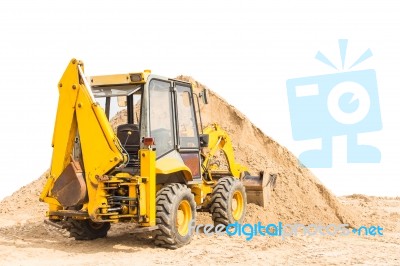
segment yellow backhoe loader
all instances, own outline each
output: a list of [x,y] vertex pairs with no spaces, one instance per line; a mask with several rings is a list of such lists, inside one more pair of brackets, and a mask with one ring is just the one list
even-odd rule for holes
[[[206,90],[198,94],[194,93],[190,83],[154,75],[149,71],[123,74],[85,77],[83,62],[72,58],[58,85],[59,99],[52,143],[53,151],[50,173],[39,200],[48,203],[47,221],[55,225],[64,224],[76,240],[88,240],[105,237],[112,223],[124,222],[137,224],[135,232],[153,231],[155,245],[170,248],[177,248],[190,242],[192,235],[190,224],[196,217],[196,211],[209,211],[216,225],[242,222],[245,215],[247,202],[253,202],[263,206],[266,202],[266,183],[275,180],[261,176],[250,176],[246,167],[236,163],[230,137],[216,123],[202,128],[199,102],[208,103]],[[127,121],[113,129],[110,122],[111,114],[121,110],[127,114]],[[215,153],[222,151],[226,158],[228,168],[221,171],[213,161]]]

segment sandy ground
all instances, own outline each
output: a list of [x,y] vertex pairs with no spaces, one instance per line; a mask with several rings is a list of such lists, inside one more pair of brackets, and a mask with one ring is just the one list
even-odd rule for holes
[[[281,222],[285,224],[299,223],[306,224],[348,224],[355,229],[361,226],[380,226],[384,228],[383,236],[360,236],[352,234],[345,236],[295,236],[287,238],[255,236],[251,241],[246,241],[245,237],[216,236],[196,235],[190,244],[177,250],[169,250],[155,247],[150,239],[131,234],[134,225],[126,224],[113,225],[107,238],[83,242],[73,240],[65,230],[61,230],[44,223],[46,209],[46,205],[37,201],[48,173],[28,185],[23,187],[0,202],[0,265],[151,265],[155,264],[184,265],[230,265],[234,264],[259,265],[400,265],[400,198],[387,198],[356,195],[338,198],[327,189],[313,174],[310,170],[301,166],[293,154],[266,135],[236,109],[211,91],[208,105],[201,107],[204,126],[217,121],[231,136],[237,161],[249,167],[254,174],[261,170],[277,174],[276,186],[265,209],[254,205],[248,205],[245,223],[253,224],[259,222],[264,224]],[[196,91],[200,91],[205,86],[189,77],[182,76],[178,78],[193,82]],[[209,214],[199,213],[197,223],[212,223]],[[113,120],[113,125],[121,123],[126,119],[123,112]],[[223,166],[227,162],[220,162]]]
[[[37,217],[28,220],[23,214],[16,216],[2,215],[0,227],[0,265],[140,265],[166,264],[171,265],[208,265],[213,264],[230,265],[234,264],[271,265],[307,265],[311,264],[320,265],[400,265],[400,198],[394,198],[360,197],[356,196],[338,198],[342,203],[354,209],[363,210],[363,216],[384,227],[383,236],[361,236],[355,235],[330,237],[322,236],[295,236],[284,239],[277,237],[267,237],[257,236],[247,242],[244,237],[214,236],[196,235],[190,244],[177,250],[169,250],[153,246],[151,240],[143,239],[130,233],[131,225],[113,225],[107,238],[90,241],[76,241],[69,237],[67,232],[48,225]],[[206,214],[202,214],[199,218],[203,222],[210,218]]]

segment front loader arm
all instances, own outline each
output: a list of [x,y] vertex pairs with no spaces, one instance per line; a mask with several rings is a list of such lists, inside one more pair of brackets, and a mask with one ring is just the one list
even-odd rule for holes
[[103,190],[98,190],[99,182],[103,176],[118,165],[127,161],[120,144],[108,121],[103,109],[96,103],[83,75],[83,63],[74,59],[69,63],[58,85],[59,93],[59,99],[52,143],[53,148],[53,152],[49,177],[43,191],[40,196],[40,200],[49,203],[50,211],[55,211],[69,206],[63,206],[57,198],[52,193],[53,185],[61,175],[65,175],[66,169],[73,161],[72,157],[74,142],[77,135],[79,135],[82,153],[83,171],[87,189],[87,194],[89,198],[88,205],[88,214],[93,220],[97,219],[97,212],[100,206],[108,204]]
[[[266,171],[261,171],[258,175],[254,176],[250,175],[248,168],[236,163],[234,157],[234,153],[232,143],[230,138],[226,132],[220,128],[219,124],[211,124],[203,130],[204,134],[209,134],[209,139],[208,146],[210,151],[206,154],[202,154],[203,158],[202,167],[210,181],[213,180],[213,172],[210,168],[210,161],[217,151],[222,150],[226,157],[231,175],[237,178],[241,178],[242,183],[245,187],[247,196],[247,203],[253,203],[263,207],[267,206],[271,193],[275,186],[277,175]],[[207,192],[211,193],[212,191]]]
[[226,157],[229,168],[230,173],[236,178],[240,178],[243,172],[248,171],[247,167],[243,166],[235,162],[234,152],[231,140],[227,132],[222,129],[218,124],[214,123],[206,127],[202,132],[209,135],[209,141],[208,143],[209,151],[207,154],[203,154],[204,158],[202,165],[202,169],[206,171],[209,175],[211,174],[209,170],[210,161],[216,153],[217,151],[222,150]]

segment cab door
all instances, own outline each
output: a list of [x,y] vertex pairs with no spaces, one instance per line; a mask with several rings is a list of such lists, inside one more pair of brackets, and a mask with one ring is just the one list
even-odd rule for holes
[[181,83],[178,81],[174,81],[174,89],[175,95],[174,99],[176,124],[177,142],[177,148],[186,166],[191,170],[194,182],[197,182],[201,180],[200,162],[200,145],[197,124],[195,112],[193,94],[191,85],[186,83]]

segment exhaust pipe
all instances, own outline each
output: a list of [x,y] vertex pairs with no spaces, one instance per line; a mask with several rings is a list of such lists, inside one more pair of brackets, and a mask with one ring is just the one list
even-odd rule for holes
[[267,174],[263,171],[261,171],[259,176],[252,176],[248,173],[243,177],[242,181],[245,187],[247,196],[247,203],[253,203],[262,207],[266,207],[267,204],[270,198],[271,192],[275,188],[276,184],[277,174]]

